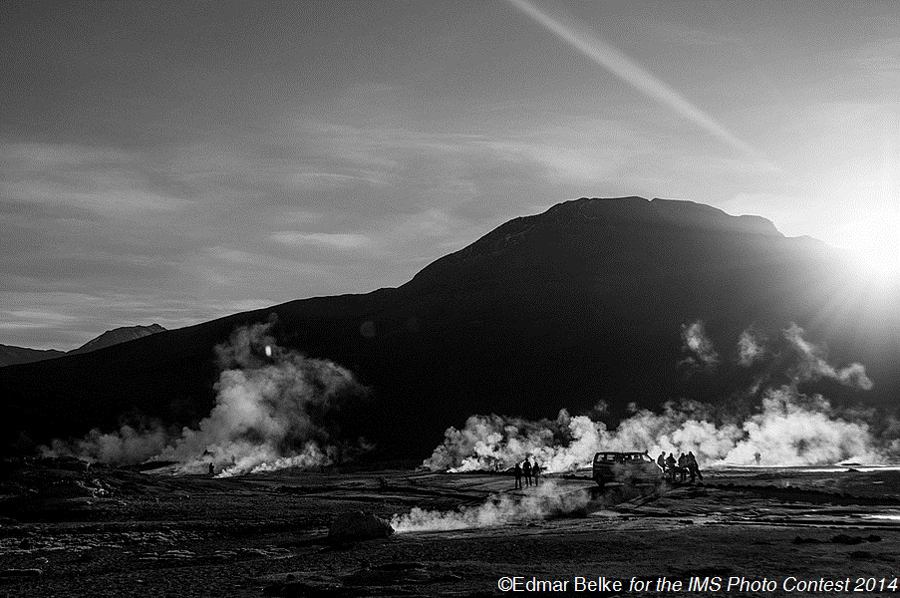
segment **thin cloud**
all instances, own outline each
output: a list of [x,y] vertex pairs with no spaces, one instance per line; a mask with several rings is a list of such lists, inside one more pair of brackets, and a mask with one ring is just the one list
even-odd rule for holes
[[14,331],[23,330],[45,329],[54,328],[58,325],[58,322],[43,322],[22,321],[18,322],[0,322],[0,330]]
[[652,29],[657,35],[666,37],[675,43],[695,47],[706,47],[711,48],[740,42],[739,38],[714,31],[687,26],[675,23],[659,23],[652,26]]
[[39,310],[13,310],[5,312],[13,317],[18,318],[49,321],[53,322],[70,321],[77,319],[71,315],[54,312]]
[[616,174],[630,159],[639,154],[648,152],[652,144],[645,142],[644,136],[616,121],[597,119],[586,119],[577,126],[552,126],[526,134],[478,141],[476,147],[487,152],[495,160],[534,163],[540,165],[551,180],[563,182],[597,182],[607,180]]
[[104,216],[135,218],[147,213],[179,211],[191,205],[192,201],[160,192],[149,183],[148,177],[138,173],[144,168],[143,157],[112,149],[62,144],[7,143],[0,146],[0,157],[4,170],[0,186],[0,192],[7,200],[46,205],[64,205],[82,208]]
[[369,247],[372,243],[370,238],[364,235],[345,233],[304,233],[292,231],[284,231],[273,233],[269,238],[281,244],[296,246],[313,245],[343,249],[356,249]]
[[243,265],[252,266],[256,269],[262,268],[273,271],[286,271],[307,274],[317,274],[322,272],[321,268],[314,264],[309,264],[292,260],[286,260],[270,255],[266,255],[219,246],[206,249],[205,254],[216,261],[222,261],[239,266]]
[[19,310],[8,310],[2,313],[2,321],[0,321],[0,329],[12,331],[19,330],[47,329],[63,327],[70,323],[76,322],[77,318],[71,315],[47,310],[35,309],[23,309]]
[[374,185],[385,185],[387,182],[371,176],[363,176],[360,174],[345,174],[330,172],[297,172],[283,175],[282,180],[289,184],[293,184],[299,187],[310,187],[327,186],[331,185],[340,186],[350,183],[364,183]]
[[323,213],[301,210],[290,210],[281,214],[279,218],[278,217],[279,222],[285,222],[295,224],[307,223],[319,220],[323,217]]
[[858,49],[855,61],[862,70],[870,74],[876,74],[896,76],[900,73],[900,37],[881,40],[869,43]]

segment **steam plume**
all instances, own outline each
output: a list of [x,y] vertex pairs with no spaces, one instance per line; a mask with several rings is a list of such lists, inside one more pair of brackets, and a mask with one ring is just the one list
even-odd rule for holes
[[494,496],[481,505],[447,512],[425,510],[415,507],[407,515],[394,515],[391,521],[392,527],[399,533],[421,531],[445,531],[478,527],[488,527],[523,521],[540,519],[572,513],[584,509],[589,499],[588,493],[582,489],[564,492],[551,480],[548,480],[521,499],[517,499],[505,494]]
[[805,397],[788,386],[766,392],[760,412],[738,424],[700,417],[682,404],[668,403],[661,414],[645,409],[622,421],[616,429],[609,431],[605,423],[582,416],[572,416],[563,408],[556,420],[534,422],[497,416],[471,416],[462,430],[448,429],[444,441],[422,465],[428,469],[457,472],[482,470],[503,471],[527,457],[535,458],[547,473],[572,471],[589,466],[595,452],[602,450],[647,451],[654,457],[661,452],[694,452],[704,465],[743,465],[755,463],[755,453],[760,453],[763,464],[788,466],[834,463],[844,460],[879,462],[883,460],[866,423],[842,420],[833,416],[830,405],[822,396]]
[[835,380],[846,386],[867,390],[871,389],[873,384],[866,374],[864,366],[858,363],[853,363],[843,368],[836,368],[827,363],[825,359],[824,351],[814,345],[803,338],[804,330],[793,323],[784,333],[785,339],[801,358],[791,373],[800,381],[813,380],[824,377]]
[[682,338],[684,345],[684,351],[688,353],[688,357],[681,363],[688,363],[700,367],[713,369],[719,362],[719,357],[713,347],[713,345],[706,335],[703,322],[699,319],[691,324],[682,326]]
[[738,341],[738,349],[739,353],[738,360],[739,365],[746,367],[750,366],[764,356],[766,352],[761,340],[758,336],[751,328],[743,330]]
[[223,476],[293,467],[306,467],[326,465],[361,449],[360,445],[340,441],[335,437],[334,415],[344,402],[363,393],[350,371],[329,361],[309,358],[278,347],[269,333],[271,323],[238,328],[233,334],[229,343],[215,347],[222,371],[216,386],[216,403],[208,416],[194,429],[185,427],[179,434],[171,435],[158,428],[142,432],[125,425],[116,433],[103,434],[96,430],[74,443],[55,442],[51,452],[76,455],[90,460],[116,464],[138,463],[148,460],[177,461],[179,473],[204,472],[211,462]]
[[[860,363],[838,369],[826,362],[823,351],[804,338],[802,329],[793,324],[782,333],[789,350],[778,356],[764,346],[764,336],[747,329],[740,336],[738,364],[745,366],[768,357],[770,362],[765,380],[770,379],[775,369],[784,369],[790,383],[762,390],[760,409],[740,421],[715,412],[711,406],[690,401],[668,402],[660,413],[634,407],[635,414],[619,423],[617,429],[609,430],[604,422],[581,415],[573,416],[564,408],[554,420],[531,421],[495,415],[472,415],[462,429],[448,428],[443,442],[423,464],[427,469],[457,471],[504,470],[531,456],[549,473],[569,471],[588,466],[595,452],[602,450],[648,451],[655,457],[661,452],[694,452],[703,464],[752,464],[758,452],[763,465],[798,465],[829,464],[847,460],[880,462],[900,448],[900,441],[890,442],[875,438],[863,413],[846,411],[837,413],[822,395],[807,396],[798,390],[800,383],[824,377],[865,391],[873,386]],[[705,333],[701,320],[682,327],[682,337],[695,365],[715,365],[719,359]],[[761,383],[757,381],[750,394],[755,395]]]
[[91,430],[84,438],[69,442],[54,440],[49,448],[43,450],[44,456],[77,456],[89,461],[113,464],[135,464],[143,462],[160,453],[166,446],[171,436],[159,425],[150,425],[140,428],[124,425],[116,432],[104,433],[97,429]]

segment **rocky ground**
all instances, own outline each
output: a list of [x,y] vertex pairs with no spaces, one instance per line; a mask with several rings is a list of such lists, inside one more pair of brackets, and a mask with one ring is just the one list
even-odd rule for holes
[[[84,466],[73,461],[4,462],[0,481],[0,596],[483,596],[502,595],[497,583],[503,576],[568,583],[565,589],[574,594],[576,577],[597,581],[624,580],[623,590],[583,587],[577,595],[704,596],[825,595],[825,591],[788,593],[783,579],[850,581],[849,590],[827,595],[889,595],[900,591],[891,581],[900,574],[900,472],[888,469],[733,469],[707,472],[703,484],[624,487],[613,484],[602,492],[584,475],[545,478],[543,489],[512,490],[512,478],[504,475],[424,473],[410,467],[376,470],[289,471],[227,479]],[[467,519],[486,526],[449,529],[463,525],[453,519],[428,527],[429,513],[423,514],[423,529],[365,541],[328,542],[328,528],[335,516],[361,510],[389,520],[416,508],[439,512],[489,513],[492,517]],[[575,498],[534,515],[515,510],[542,494]],[[724,588],[731,577],[779,583],[776,589]],[[691,578],[721,578],[722,589],[686,590]],[[657,587],[659,580],[685,585]]]

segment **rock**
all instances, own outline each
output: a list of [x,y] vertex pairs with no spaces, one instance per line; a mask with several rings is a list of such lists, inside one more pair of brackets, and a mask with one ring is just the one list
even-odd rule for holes
[[392,535],[394,531],[389,522],[372,514],[361,511],[356,511],[337,515],[333,520],[329,529],[328,539],[332,542],[339,543],[348,541],[384,538]]

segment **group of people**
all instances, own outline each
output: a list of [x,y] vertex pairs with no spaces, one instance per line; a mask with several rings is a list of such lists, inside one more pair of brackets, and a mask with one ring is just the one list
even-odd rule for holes
[[680,482],[684,482],[687,475],[691,476],[689,481],[694,482],[697,477],[702,482],[703,476],[699,469],[698,461],[692,451],[686,454],[682,452],[676,460],[674,453],[669,453],[668,458],[663,451],[656,460],[657,464],[669,478],[674,483],[675,477],[678,474]]
[[522,480],[524,474],[525,486],[538,485],[539,477],[541,472],[541,468],[536,459],[533,464],[527,457],[522,464],[517,462],[514,467],[515,485],[515,489],[523,489]]

